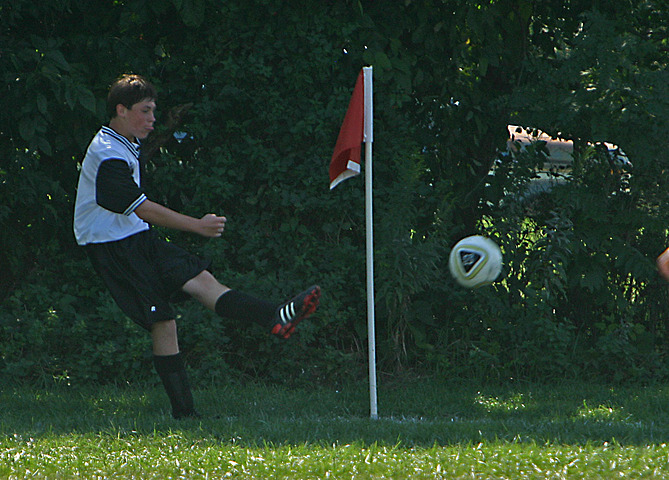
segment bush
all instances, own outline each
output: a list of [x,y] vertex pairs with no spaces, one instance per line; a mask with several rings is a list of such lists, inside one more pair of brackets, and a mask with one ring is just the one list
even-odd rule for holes
[[[452,375],[541,378],[589,374],[615,379],[665,378],[667,294],[654,272],[653,260],[666,241],[665,145],[660,140],[666,132],[666,65],[662,41],[666,14],[649,2],[636,2],[622,13],[614,3],[597,11],[573,3],[547,2],[540,13],[518,8],[513,1],[447,3],[401,2],[393,6],[337,1],[287,8],[280,2],[199,2],[114,3],[86,17],[79,2],[37,4],[21,0],[0,8],[0,39],[9,55],[0,55],[6,109],[0,115],[0,245],[6,254],[0,257],[0,345],[2,378],[47,381],[52,378],[101,382],[153,378],[147,336],[119,313],[72,239],[71,220],[78,164],[89,140],[104,118],[104,96],[108,85],[120,72],[133,71],[148,75],[159,87],[161,145],[147,161],[149,197],[195,217],[213,211],[229,217],[224,238],[210,241],[175,232],[164,232],[173,241],[214,260],[215,275],[228,285],[278,301],[318,281],[324,290],[322,308],[289,345],[275,342],[258,331],[221,320],[191,302],[179,307],[181,343],[196,377],[207,382],[254,375],[277,379],[337,381],[344,375],[365,377],[366,337],[364,191],[361,177],[328,191],[327,166],[356,75],[365,62],[375,65],[375,190],[376,325],[379,363],[388,374],[414,369]],[[528,198],[525,189],[544,153],[541,144],[519,156],[503,155],[508,123],[534,126],[575,140],[575,155],[571,180],[538,197]],[[488,235],[501,245],[505,257],[504,279],[489,289],[468,291],[456,286],[447,273],[448,252],[457,239],[473,233]],[[623,175],[598,146],[605,140],[621,145],[635,165],[631,175]],[[186,135],[179,141],[166,130],[168,111],[191,106],[176,128]],[[291,357],[300,366],[283,372],[272,368],[277,356]]]

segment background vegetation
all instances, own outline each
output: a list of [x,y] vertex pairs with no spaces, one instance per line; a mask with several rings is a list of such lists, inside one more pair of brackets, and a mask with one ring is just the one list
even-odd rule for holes
[[[92,134],[105,122],[104,99],[109,84],[124,71],[145,74],[159,86],[162,133],[158,132],[148,159],[150,197],[194,217],[217,211],[230,219],[224,238],[212,241],[165,231],[174,241],[213,259],[217,276],[231,286],[279,300],[317,280],[325,291],[320,313],[288,343],[278,343],[258,331],[217,318],[193,303],[183,304],[180,321],[181,342],[196,377],[212,381],[248,376],[310,383],[364,377],[366,357],[363,188],[360,178],[328,191],[327,166],[358,70],[367,63],[375,67],[375,235],[378,355],[383,373],[421,372],[445,376],[480,375],[495,379],[594,376],[607,380],[667,379],[667,287],[655,274],[654,259],[667,243],[667,200],[667,30],[669,12],[665,0],[627,0],[622,2],[503,0],[363,2],[345,0],[224,2],[220,0],[11,2],[0,5],[0,73],[3,87],[0,115],[0,371],[3,381],[66,379],[74,383],[153,379],[147,337],[118,311],[73,240],[71,220],[79,165]],[[505,155],[508,124],[531,126],[575,141],[573,174],[549,193],[528,197],[527,184],[545,155],[541,145],[520,156]],[[445,266],[451,244],[476,231],[499,242],[505,254],[504,280],[485,290],[467,291],[453,284]],[[606,140],[623,148],[634,167],[624,174],[598,144]],[[278,372],[276,358],[291,358]],[[171,135],[174,130],[187,133],[180,142]]]

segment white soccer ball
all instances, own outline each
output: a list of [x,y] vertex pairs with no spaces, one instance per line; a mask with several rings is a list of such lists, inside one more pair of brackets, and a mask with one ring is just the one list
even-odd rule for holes
[[457,242],[450,253],[449,262],[449,268],[452,275],[459,284],[468,288],[476,288],[493,283],[500,274],[502,267],[502,254],[498,245],[488,237],[477,235],[464,238]]

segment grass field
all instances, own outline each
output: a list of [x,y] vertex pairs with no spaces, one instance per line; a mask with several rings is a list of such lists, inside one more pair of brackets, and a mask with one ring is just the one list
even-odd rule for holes
[[195,396],[203,418],[176,422],[169,415],[167,401],[159,387],[111,387],[78,389],[62,385],[47,389],[2,388],[0,395],[0,478],[115,478],[166,479],[170,478],[341,479],[387,478],[392,479],[456,479],[669,478],[669,386],[621,387],[574,383],[555,385],[510,384],[497,386],[419,380],[379,386],[379,420],[369,420],[366,384],[334,388],[293,389],[251,384],[195,390]]

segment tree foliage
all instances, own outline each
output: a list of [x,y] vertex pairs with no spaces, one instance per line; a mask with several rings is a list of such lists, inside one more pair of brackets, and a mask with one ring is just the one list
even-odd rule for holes
[[[33,2],[14,0],[0,6],[0,72],[4,85],[0,129],[0,202],[1,248],[0,372],[11,378],[64,378],[105,381],[149,371],[145,338],[114,306],[72,238],[71,220],[79,163],[95,130],[105,121],[104,98],[108,85],[122,72],[143,73],[158,85],[163,139],[148,160],[150,197],[186,214],[223,213],[230,219],[224,239],[212,241],[164,231],[172,240],[214,260],[215,273],[225,284],[279,300],[315,280],[325,289],[323,306],[293,344],[276,344],[256,330],[216,318],[190,302],[181,308],[180,335],[192,366],[200,376],[218,379],[234,373],[281,376],[270,368],[277,354],[291,356],[306,379],[364,374],[365,310],[363,187],[355,178],[328,192],[326,168],[357,72],[365,63],[375,66],[375,242],[379,357],[384,371],[412,368],[434,372],[533,377],[593,373],[618,378],[665,377],[667,290],[655,275],[653,260],[666,242],[668,188],[664,180],[667,122],[667,11],[659,0],[540,2],[532,0],[361,2],[345,0],[314,2],[175,0],[160,2]],[[575,141],[572,176],[548,193],[530,199],[524,193],[543,157],[541,146],[519,155],[505,155],[508,123],[532,127]],[[505,253],[505,279],[486,291],[464,291],[447,276],[448,249],[459,237],[476,232],[493,237]],[[634,166],[624,173],[601,146],[604,141],[621,146]],[[168,128],[168,112],[186,112]]]

